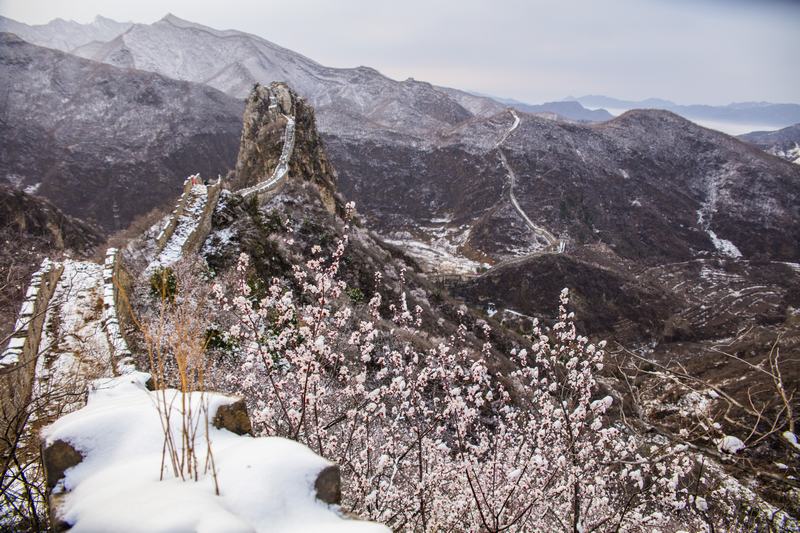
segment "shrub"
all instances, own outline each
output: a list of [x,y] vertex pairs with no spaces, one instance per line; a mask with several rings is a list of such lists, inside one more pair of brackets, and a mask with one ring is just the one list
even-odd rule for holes
[[357,304],[361,303],[365,301],[365,296],[363,292],[360,288],[356,287],[351,288],[347,289],[346,293],[352,302],[352,303]]
[[171,267],[160,267],[149,277],[151,295],[166,301],[173,302],[178,290],[177,278],[174,271]]
[[355,318],[352,306],[338,304],[340,295],[352,292],[337,276],[348,236],[338,242],[330,258],[318,255],[294,269],[294,281],[272,279],[257,307],[248,296],[249,257],[241,254],[232,293],[217,282],[213,291],[219,309],[236,319],[227,331],[241,346],[241,366],[226,376],[233,389],[248,400],[256,432],[298,440],[341,465],[348,487],[344,507],[362,517],[383,522],[395,530],[469,531],[648,530],[669,525],[677,515],[694,529],[702,523],[691,507],[694,496],[687,482],[695,463],[684,447],[662,442],[657,445],[616,424],[606,413],[614,399],[601,395],[596,376],[604,364],[604,343],[593,344],[576,332],[573,314],[567,311],[567,292],[562,293],[556,324],[548,329],[537,326],[526,347],[509,353],[518,369],[504,378],[491,373],[485,361],[492,356],[487,342],[477,354],[467,342],[467,328],[462,324],[451,337],[424,351],[413,344],[421,323],[422,308],[409,308],[405,295],[388,306],[390,329],[381,330],[381,295],[376,293],[368,303],[369,318]]

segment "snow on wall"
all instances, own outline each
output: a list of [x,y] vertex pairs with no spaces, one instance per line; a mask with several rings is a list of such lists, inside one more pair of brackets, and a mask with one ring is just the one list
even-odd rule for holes
[[193,232],[186,240],[183,245],[182,254],[188,254],[193,253],[199,250],[212,228],[212,219],[219,200],[222,189],[222,182],[220,177],[217,182],[207,187],[207,198],[204,210],[200,215],[197,223]]
[[[44,312],[47,307],[53,289],[60,273],[60,267],[45,257],[40,267],[32,276],[30,284],[27,289],[25,299],[22,304],[14,329],[7,348],[0,357],[0,367],[15,365],[24,357],[27,345],[30,357],[35,357],[38,347],[41,330],[37,331],[35,326],[38,318],[38,322],[44,322]],[[42,285],[48,285],[49,289],[42,290]]]
[[[51,298],[42,332],[39,352],[36,365],[34,389],[40,397],[47,397],[50,391],[82,392],[85,385],[95,378],[113,375],[110,345],[103,326],[103,266],[92,262],[68,260],[62,262],[63,271]],[[72,395],[62,403],[70,408],[79,408],[85,399],[80,395]]]
[[202,242],[204,238],[203,231],[207,232],[210,228],[210,221],[221,187],[221,178],[213,185],[207,186],[199,182],[199,175],[188,177],[185,183],[183,194],[165,227],[156,239],[157,243],[156,255],[145,270],[145,275],[149,275],[161,267],[167,267],[177,262],[190,247]]
[[[243,189],[237,192],[243,197],[246,197],[250,195],[259,193],[270,189],[279,183],[288,173],[290,160],[293,152],[295,140],[295,121],[293,117],[282,115],[286,118],[287,122],[284,134],[284,142],[279,160],[277,165],[269,179],[248,188]],[[274,96],[270,95],[271,107],[278,105],[272,104]]]
[[117,299],[118,289],[115,285],[115,278],[118,272],[118,249],[112,247],[107,250],[103,271],[103,326],[108,338],[108,344],[112,351],[111,355],[117,373],[122,374],[135,370],[131,362],[131,353],[121,331],[117,311]]
[[[206,435],[210,440],[220,491],[216,496],[212,475],[201,467],[198,481],[181,481],[168,468],[160,481],[163,441],[162,420],[156,407],[158,401],[172,405],[171,419],[181,421],[180,392],[173,389],[149,392],[144,386],[149,374],[134,372],[121,377],[96,381],[91,388],[86,406],[61,418],[43,430],[44,446],[48,447],[59,441],[67,443],[81,455],[82,459],[66,471],[53,490],[56,516],[71,526],[71,531],[215,531],[238,532],[340,532],[388,533],[388,529],[377,524],[344,519],[336,506],[325,504],[316,498],[315,482],[320,472],[332,464],[303,445],[278,437],[254,438],[225,430],[199,423],[197,436],[199,465],[206,464]],[[198,408],[204,402],[208,407],[208,415],[211,420],[220,406],[232,403],[237,399],[214,393],[191,393],[188,397],[196,417],[202,417]],[[181,443],[180,423],[174,423],[174,442]]]
[[162,229],[156,237],[156,247],[159,252],[165,246],[175,230],[178,223],[180,214],[183,212],[186,204],[189,200],[193,186],[193,179],[199,176],[189,176],[184,182],[184,188],[183,192],[170,216]]

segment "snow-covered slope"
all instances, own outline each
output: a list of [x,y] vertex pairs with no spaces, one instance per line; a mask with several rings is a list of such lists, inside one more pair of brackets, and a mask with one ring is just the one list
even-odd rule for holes
[[[314,480],[330,463],[302,444],[278,437],[254,438],[203,424],[201,405],[207,406],[211,420],[219,407],[236,399],[213,393],[191,393],[189,402],[197,412],[187,416],[196,425],[199,461],[207,463],[212,458],[219,488],[218,495],[208,467],[196,481],[182,481],[167,471],[163,480],[159,479],[164,441],[163,418],[156,407],[168,402],[173,420],[182,420],[180,392],[173,389],[151,393],[143,386],[149,374],[135,372],[118,378],[98,380],[90,389],[87,405],[55,422],[45,430],[46,446],[58,440],[68,443],[82,455],[83,461],[66,471],[64,482],[53,491],[63,497],[63,503],[55,512],[76,531],[134,531],[333,532],[386,533],[388,529],[378,524],[344,519],[335,508],[315,498]],[[173,441],[183,443],[179,423],[172,422]]]
[[94,42],[105,42],[113,39],[131,27],[132,23],[119,22],[98,15],[91,23],[83,24],[74,21],[57,18],[44,25],[29,25],[4,17],[0,16],[0,32],[6,32],[13,33],[27,41],[42,46],[68,52],[78,47]]
[[789,161],[796,164],[800,164],[800,123],[775,131],[759,131],[753,132],[739,136],[740,139],[755,145],[761,148],[771,154]]
[[467,120],[476,113],[491,114],[500,111],[503,106],[488,99],[457,91],[440,89],[429,84],[411,79],[400,82],[387,78],[372,68],[364,67],[343,69],[326,67],[306,57],[257,36],[232,30],[220,31],[168,15],[153,24],[135,24],[129,30],[103,45],[93,43],[73,51],[80,56],[122,67],[130,67],[159,73],[177,79],[204,83],[238,98],[245,98],[255,82],[284,81],[313,104],[317,110],[323,132],[342,128],[342,117],[357,115],[362,128],[380,128],[407,133],[420,134]]
[[234,164],[241,128],[242,103],[210,87],[175,80],[147,72],[119,69],[30,44],[11,34],[0,32],[0,77],[3,81],[2,119],[0,125],[0,178],[21,189],[31,188],[68,214],[97,222],[107,230],[123,229],[136,216],[176,196],[185,177],[196,172],[213,177],[227,172]]

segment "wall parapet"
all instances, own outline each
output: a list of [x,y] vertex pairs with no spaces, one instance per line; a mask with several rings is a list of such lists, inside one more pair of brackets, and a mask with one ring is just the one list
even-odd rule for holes
[[195,184],[195,180],[199,178],[199,175],[192,175],[185,179],[183,187],[183,191],[177,203],[175,208],[171,213],[169,219],[156,238],[156,254],[162,250],[173,234],[178,224],[180,217],[183,213],[190,197],[192,188]]
[[39,269],[33,274],[12,333],[8,346],[0,358],[0,368],[15,366],[35,360],[38,354],[40,339],[48,305],[63,269],[60,265],[45,258]]
[[112,367],[117,374],[124,374],[135,370],[132,361],[132,355],[120,327],[118,308],[120,286],[119,275],[121,267],[119,249],[111,247],[107,250],[103,270],[103,326],[111,353]]

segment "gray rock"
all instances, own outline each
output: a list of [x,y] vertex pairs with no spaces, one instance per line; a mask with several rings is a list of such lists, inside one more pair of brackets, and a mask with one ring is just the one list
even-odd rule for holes
[[331,465],[322,470],[315,481],[316,498],[328,504],[341,504],[341,480],[340,469],[338,465]]
[[48,445],[43,445],[42,454],[42,461],[46,475],[46,484],[49,490],[54,489],[60,480],[64,478],[66,470],[79,464],[83,459],[82,454],[67,442],[61,440],[57,440]]
[[252,424],[247,411],[246,405],[243,399],[240,399],[235,402],[230,404],[220,406],[217,410],[212,423],[215,428],[221,429],[225,429],[239,435],[251,434],[252,430]]

